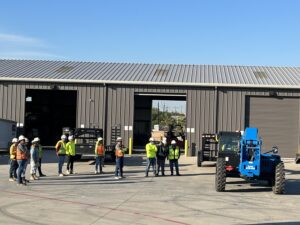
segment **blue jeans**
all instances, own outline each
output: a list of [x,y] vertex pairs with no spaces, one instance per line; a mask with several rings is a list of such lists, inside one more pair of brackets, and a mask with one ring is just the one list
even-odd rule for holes
[[123,169],[124,161],[124,157],[118,157],[117,156],[116,161],[115,175],[116,177],[119,176],[123,176]]
[[65,155],[58,155],[58,160],[59,158],[58,165],[58,174],[62,174],[62,170],[65,159]]
[[148,173],[151,165],[152,165],[153,175],[157,174],[156,173],[156,158],[147,158],[147,164],[146,169],[145,173],[146,171],[146,176],[148,176]]
[[18,184],[21,184],[22,182],[22,174],[24,171],[25,165],[27,161],[28,160],[17,160],[18,164],[17,176],[17,180]]
[[102,172],[102,170],[103,158],[105,157],[101,156],[96,156],[95,169],[95,171],[99,171]]
[[173,175],[173,167],[175,166],[177,176],[179,173],[178,159],[172,159],[174,160],[169,160],[170,166],[171,175]]

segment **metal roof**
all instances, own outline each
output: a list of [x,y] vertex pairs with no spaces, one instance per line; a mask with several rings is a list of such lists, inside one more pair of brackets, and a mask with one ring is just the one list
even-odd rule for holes
[[101,83],[155,85],[199,86],[213,86],[246,87],[287,88],[300,88],[300,67],[273,67],[251,66],[235,66],[213,65],[183,65],[161,64],[146,64],[124,63],[79,62],[57,61],[25,60],[0,60],[0,81],[19,81],[42,82],[87,83]]

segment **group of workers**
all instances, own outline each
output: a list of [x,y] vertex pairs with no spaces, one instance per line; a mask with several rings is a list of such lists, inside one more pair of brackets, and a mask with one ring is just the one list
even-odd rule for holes
[[[46,176],[41,172],[42,154],[42,147],[40,144],[40,139],[37,137],[32,140],[31,146],[28,139],[22,135],[20,135],[19,138],[12,138],[12,144],[10,147],[10,162],[9,177],[9,181],[17,181],[17,185],[25,185],[30,181],[25,178],[26,170],[29,161],[30,159],[30,180],[37,180],[41,177]],[[37,170],[39,173],[39,178],[37,175]]]
[[167,142],[167,138],[166,140],[165,137],[159,145],[155,145],[154,140],[153,138],[150,138],[148,144],[146,145],[147,163],[145,174],[145,177],[148,177],[149,170],[152,165],[153,176],[159,176],[160,169],[161,171],[161,175],[165,177],[165,165],[166,157],[169,161],[170,171],[172,176],[174,174],[173,171],[175,165],[176,176],[180,176],[179,169],[178,160],[180,157],[180,150],[175,140],[171,140],[171,145],[169,146]]
[[[25,178],[25,176],[27,165],[30,159],[30,180],[38,180],[40,177],[47,176],[42,173],[41,168],[43,151],[40,143],[40,139],[36,136],[31,142],[31,146],[28,139],[21,134],[18,138],[13,138],[11,147],[10,148],[10,158],[9,181],[17,181],[17,185],[25,185],[30,181]],[[146,146],[147,164],[145,174],[146,178],[152,165],[153,176],[158,176],[160,171],[162,176],[165,176],[165,162],[167,158],[169,161],[171,175],[173,175],[173,169],[175,165],[176,176],[180,175],[179,171],[178,160],[180,157],[180,150],[175,140],[171,140],[171,145],[169,146],[166,139],[163,139],[157,146],[154,142],[154,139],[150,137],[149,142]],[[55,146],[56,154],[58,158],[58,176],[62,177],[68,174],[74,174],[74,162],[76,157],[74,136],[70,135],[71,136],[62,135],[60,139]],[[115,152],[116,159],[115,174],[115,179],[120,179],[125,178],[123,174],[124,158],[127,148],[122,144],[123,140],[119,136],[116,141]],[[105,154],[105,149],[102,137],[98,137],[95,146],[95,174],[103,174],[103,165]],[[67,156],[67,170],[65,175],[63,172],[63,166]],[[37,176],[37,172],[39,172],[39,176]]]

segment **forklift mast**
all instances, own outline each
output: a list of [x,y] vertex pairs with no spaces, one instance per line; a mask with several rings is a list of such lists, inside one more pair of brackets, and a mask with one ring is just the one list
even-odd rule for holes
[[250,177],[259,176],[261,171],[260,167],[261,157],[261,145],[262,143],[258,136],[258,129],[256,128],[247,128],[242,136],[240,143],[240,162],[239,169],[241,176]]

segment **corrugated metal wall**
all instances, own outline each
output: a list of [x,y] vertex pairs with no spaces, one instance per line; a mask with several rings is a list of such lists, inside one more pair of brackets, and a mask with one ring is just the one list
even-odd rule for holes
[[[128,145],[128,139],[133,136],[133,132],[129,130],[124,131],[125,126],[133,126],[134,121],[134,97],[135,93],[185,94],[187,99],[187,128],[194,128],[194,133],[187,133],[187,138],[189,145],[189,154],[195,154],[195,150],[201,146],[201,134],[205,132],[214,132],[222,130],[232,131],[244,129],[245,121],[245,100],[246,96],[268,96],[270,90],[255,89],[217,88],[219,89],[198,87],[177,88],[173,86],[167,86],[163,87],[157,86],[142,86],[102,85],[66,84],[54,84],[61,90],[77,90],[77,127],[84,123],[85,127],[92,126],[103,128],[106,132],[106,140],[109,145],[110,139],[111,126],[117,124],[121,125],[122,135],[125,140],[125,144]],[[53,84],[47,83],[34,83],[0,82],[0,118],[13,120],[24,124],[25,104],[25,93],[26,89],[41,89],[50,90]],[[279,96],[300,96],[299,90],[276,90]]]
[[[105,119],[104,110],[102,110],[103,106],[105,103],[105,86],[85,85],[59,84],[55,84],[57,86],[59,90],[77,90],[77,126],[81,126],[79,125],[84,123],[85,127],[94,126],[98,128],[103,128]],[[51,90],[51,86],[54,84],[44,83],[26,83],[8,82],[6,83],[0,83],[0,97],[1,101],[0,108],[0,118],[12,120],[16,121],[20,123],[24,123],[25,105],[25,99],[26,89],[32,89]]]

